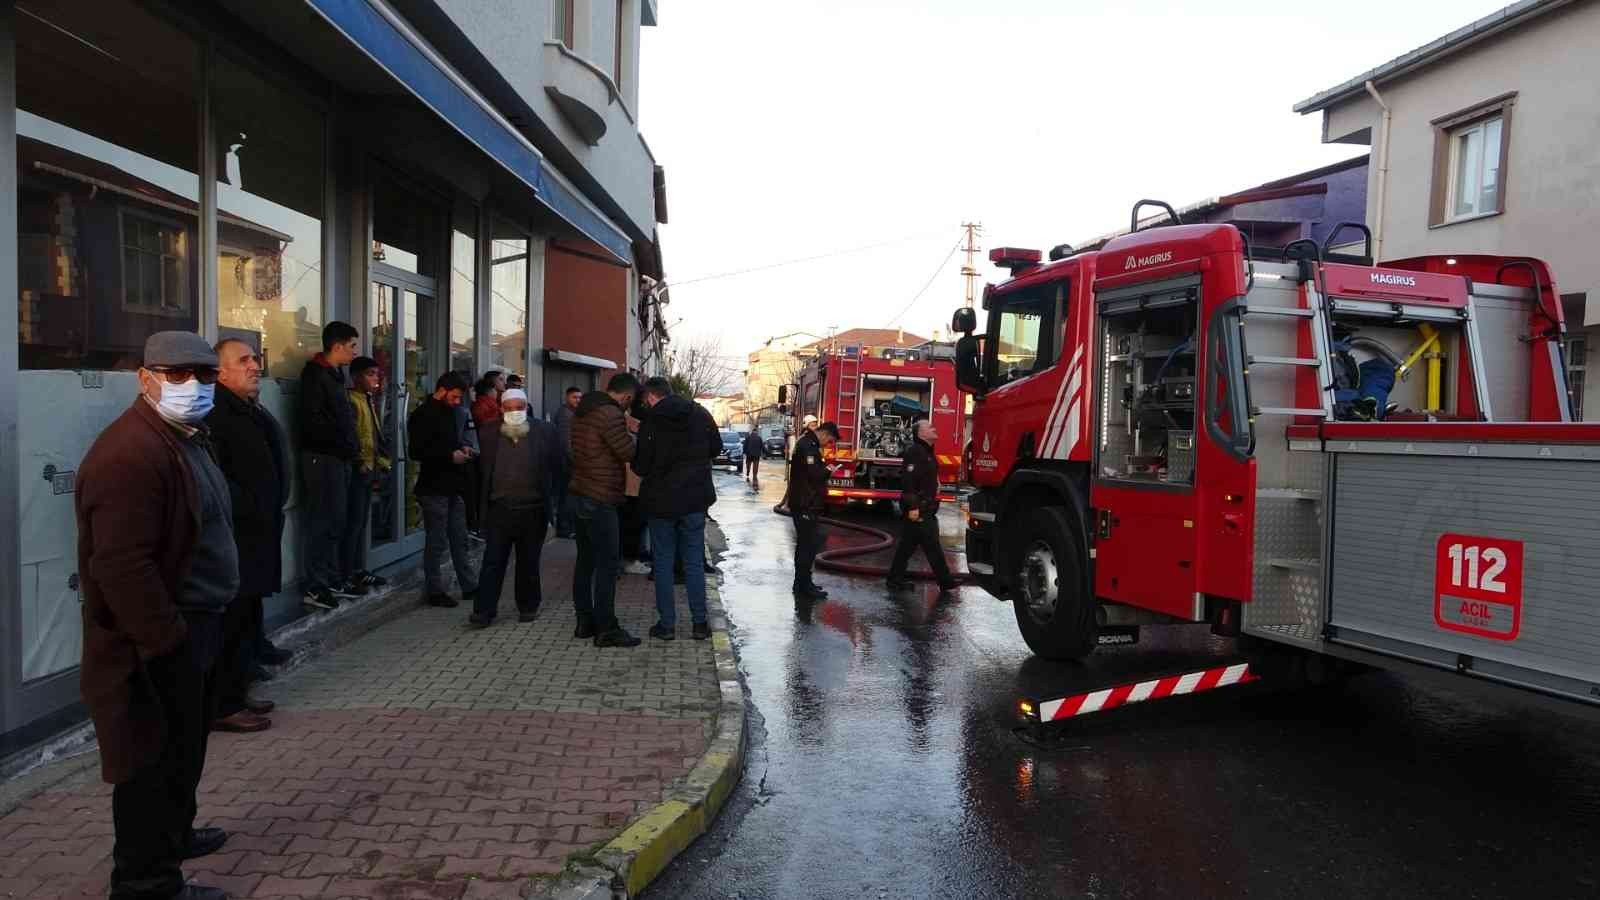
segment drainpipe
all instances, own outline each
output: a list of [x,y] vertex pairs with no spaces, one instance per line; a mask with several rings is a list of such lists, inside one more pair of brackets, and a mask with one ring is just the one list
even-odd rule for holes
[[1380,152],[1380,159],[1378,163],[1376,187],[1376,200],[1373,227],[1373,248],[1374,262],[1382,259],[1387,178],[1389,167],[1389,150],[1392,115],[1390,108],[1379,93],[1372,81],[1368,79],[1364,86],[1366,91],[1382,109]]

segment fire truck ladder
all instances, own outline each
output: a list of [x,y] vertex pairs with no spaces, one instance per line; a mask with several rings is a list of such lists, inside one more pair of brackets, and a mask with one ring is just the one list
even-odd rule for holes
[[859,457],[859,448],[856,444],[860,383],[860,364],[859,349],[849,346],[839,361],[839,387],[836,424],[839,431],[839,442],[850,449]]
[[[1242,324],[1258,318],[1266,319],[1268,323],[1292,323],[1298,328],[1307,328],[1314,356],[1310,357],[1246,355],[1245,375],[1247,383],[1251,369],[1260,366],[1284,366],[1313,368],[1317,373],[1321,406],[1315,407],[1251,406],[1251,418],[1263,415],[1312,416],[1326,420],[1333,419],[1333,402],[1330,330],[1325,299],[1318,287],[1320,280],[1315,278],[1305,286],[1307,307],[1290,307],[1247,305],[1242,308]],[[1249,347],[1248,334],[1244,346]]]

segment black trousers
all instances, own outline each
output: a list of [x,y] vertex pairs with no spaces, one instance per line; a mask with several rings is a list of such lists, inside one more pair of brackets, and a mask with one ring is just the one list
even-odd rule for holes
[[821,547],[820,527],[816,513],[795,513],[793,519],[796,531],[796,542],[794,560],[794,589],[809,588],[812,584],[812,570],[815,558]]
[[939,538],[937,519],[925,518],[919,521],[902,520],[902,529],[896,545],[888,575],[890,579],[904,578],[910,558],[915,549],[920,548],[928,561],[930,568],[941,585],[951,583],[952,577]]
[[241,711],[261,652],[263,609],[263,598],[258,596],[234,598],[222,618],[222,645],[216,668],[217,693],[218,701],[216,717],[226,717]]
[[349,501],[348,486],[351,469],[349,462],[330,455],[311,452],[301,452],[301,474],[304,489],[300,499],[305,527],[304,590],[309,593],[337,586],[341,580],[341,548],[345,533],[345,520]]
[[473,615],[482,621],[491,621],[496,617],[507,564],[514,549],[516,554],[515,599],[520,614],[538,611],[542,601],[540,570],[542,549],[549,525],[548,511],[543,504],[515,505],[502,501],[491,501],[484,513],[484,534],[485,542]]
[[203,771],[211,720],[216,708],[216,667],[223,645],[223,614],[184,613],[189,635],[184,644],[166,656],[146,662],[147,678],[139,686],[153,694],[143,701],[160,708],[168,736],[161,756],[113,788],[112,799],[115,836],[110,896],[115,900],[172,897],[184,884],[180,863],[192,833],[197,810],[196,793]]

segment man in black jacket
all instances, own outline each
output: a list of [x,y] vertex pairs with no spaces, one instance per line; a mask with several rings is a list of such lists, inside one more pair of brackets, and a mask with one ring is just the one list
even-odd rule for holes
[[790,456],[788,490],[785,501],[793,517],[796,533],[793,591],[799,599],[825,599],[829,594],[812,581],[812,566],[821,545],[818,517],[824,511],[830,470],[824,458],[824,450],[833,447],[838,437],[837,425],[830,421],[809,429],[798,439]]
[[752,427],[751,431],[747,433],[743,441],[743,452],[745,467],[745,476],[751,490],[759,490],[758,469],[765,450],[765,445],[758,428]]
[[480,507],[486,543],[480,568],[477,597],[468,625],[481,628],[491,625],[496,618],[506,567],[514,547],[516,554],[515,599],[521,623],[536,620],[542,601],[540,570],[542,549],[549,525],[547,506],[552,499],[554,482],[564,463],[555,425],[529,416],[527,396],[521,389],[508,389],[500,399],[501,419],[482,423],[479,433],[482,454],[480,464]]
[[345,322],[332,321],[323,328],[323,350],[306,363],[300,379],[299,419],[300,429],[300,470],[304,489],[302,499],[306,534],[302,603],[311,611],[334,609],[340,600],[360,596],[341,579],[340,550],[344,536],[350,472],[359,450],[352,407],[346,395],[345,377],[340,369],[355,360],[359,343],[357,330]]
[[674,560],[682,559],[694,639],[703,640],[711,636],[707,618],[704,558],[705,513],[716,500],[710,465],[721,450],[720,432],[710,414],[700,405],[673,394],[669,380],[658,376],[645,381],[644,392],[649,411],[640,428],[638,446],[631,467],[642,479],[639,500],[647,520],[655,568],[655,588],[658,623],[649,630],[652,637],[665,640],[675,639]]
[[937,517],[940,501],[937,462],[932,442],[937,439],[937,431],[930,420],[919,420],[913,427],[914,441],[903,455],[903,482],[901,503],[902,527],[887,578],[887,585],[892,591],[912,587],[914,583],[905,576],[913,549],[921,548],[942,590],[953,590],[957,585],[949,570],[939,538]]
[[260,359],[251,346],[233,338],[217,343],[220,389],[215,391],[215,406],[207,418],[214,454],[229,487],[239,575],[238,595],[228,606],[223,619],[223,645],[218,665],[218,706],[214,728],[225,732],[255,732],[270,727],[271,701],[250,699],[248,690],[262,646],[263,597],[278,592],[282,582],[280,544],[285,521],[283,509],[289,494],[287,463],[281,433],[275,420],[259,403]]
[[421,470],[413,490],[423,517],[425,530],[424,569],[428,604],[441,607],[455,607],[459,603],[446,592],[440,569],[447,546],[464,596],[471,601],[478,588],[467,557],[465,510],[463,496],[467,482],[464,468],[475,456],[465,444],[457,422],[456,411],[468,386],[467,378],[456,372],[447,372],[438,379],[432,397],[411,414],[408,429],[410,456],[420,462]]

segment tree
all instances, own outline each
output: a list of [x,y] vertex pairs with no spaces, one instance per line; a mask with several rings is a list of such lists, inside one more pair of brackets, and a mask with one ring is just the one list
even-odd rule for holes
[[716,396],[722,394],[733,380],[736,371],[721,352],[720,336],[701,336],[694,339],[682,350],[673,349],[668,358],[668,377],[674,384],[675,392],[681,388],[684,394],[691,399],[702,396]]

